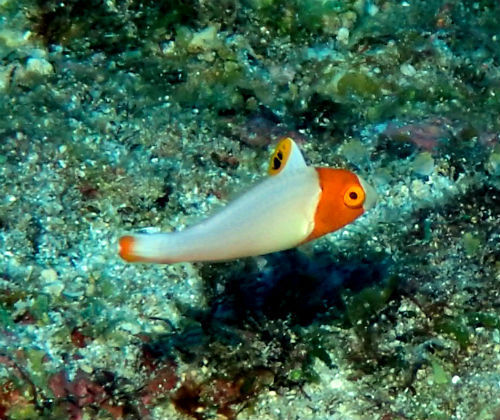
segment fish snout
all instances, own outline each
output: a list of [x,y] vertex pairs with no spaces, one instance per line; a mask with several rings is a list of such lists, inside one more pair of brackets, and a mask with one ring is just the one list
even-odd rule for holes
[[363,177],[358,176],[359,181],[365,193],[365,200],[363,204],[363,208],[365,212],[372,208],[376,203],[377,201],[378,196],[375,189],[367,182],[362,178]]

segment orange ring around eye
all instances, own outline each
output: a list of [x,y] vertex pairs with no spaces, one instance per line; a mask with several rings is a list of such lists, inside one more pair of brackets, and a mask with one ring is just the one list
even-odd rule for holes
[[347,190],[344,195],[344,202],[347,207],[352,208],[358,208],[362,206],[365,200],[365,193],[362,187],[358,185],[351,185]]

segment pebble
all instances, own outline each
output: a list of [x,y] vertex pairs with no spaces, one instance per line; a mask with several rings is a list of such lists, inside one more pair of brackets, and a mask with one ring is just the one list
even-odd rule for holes
[[43,76],[51,75],[54,71],[52,64],[43,58],[38,58],[32,57],[27,60],[26,69],[27,72],[32,73]]
[[432,156],[429,152],[423,152],[418,154],[415,158],[413,162],[412,168],[414,173],[421,176],[428,176],[432,174],[436,165]]
[[416,75],[417,71],[416,70],[412,65],[408,63],[405,63],[400,66],[400,70],[402,74],[408,77],[412,77]]
[[11,65],[3,66],[0,67],[0,91],[2,91],[6,89],[10,86],[11,77],[14,69],[15,69],[15,67],[12,63]]
[[340,28],[337,34],[337,39],[339,42],[343,44],[347,44],[349,40],[350,33],[348,28],[344,27],[343,27],[341,28]]
[[58,276],[57,272],[54,269],[50,268],[46,268],[41,271],[40,275],[42,279],[46,283],[51,283],[57,280]]
[[217,26],[208,26],[208,27],[196,33],[195,33],[188,46],[188,50],[192,52],[196,52],[209,50],[209,49],[213,48],[217,35]]
[[64,289],[65,286],[63,282],[59,281],[53,281],[55,282],[47,283],[41,290],[45,293],[55,297],[59,297]]
[[43,284],[42,287],[42,292],[56,297],[60,296],[65,287],[64,283],[58,279],[58,273],[52,268],[46,268],[41,271],[40,276]]

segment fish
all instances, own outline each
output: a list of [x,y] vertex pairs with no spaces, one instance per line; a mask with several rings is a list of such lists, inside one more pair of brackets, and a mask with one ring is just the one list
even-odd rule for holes
[[119,257],[128,262],[137,262],[169,264],[183,262],[215,262],[262,255],[296,247],[342,228],[362,215],[376,204],[377,192],[363,178],[346,169],[308,166],[298,146],[292,138],[286,137],[279,141],[270,159],[268,170],[269,176],[206,220],[180,231],[168,232],[127,234],[118,239]]

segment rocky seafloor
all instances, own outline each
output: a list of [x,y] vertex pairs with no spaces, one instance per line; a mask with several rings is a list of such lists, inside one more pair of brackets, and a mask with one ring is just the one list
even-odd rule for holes
[[[167,1],[0,0],[0,419],[287,419],[363,420],[454,419],[494,420],[500,418],[500,5],[498,1],[273,0]],[[310,164],[350,168],[371,182],[379,193],[378,205],[352,225],[293,251],[217,264],[134,265],[118,259],[116,243],[120,234],[148,227],[177,231],[209,215],[265,175],[272,148],[283,135],[296,139]]]

